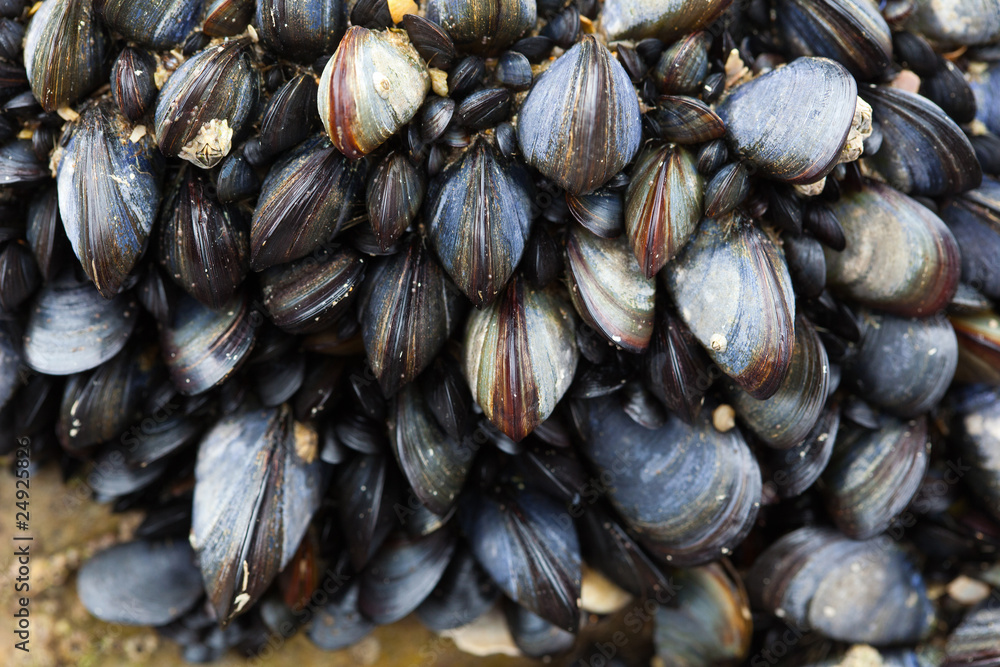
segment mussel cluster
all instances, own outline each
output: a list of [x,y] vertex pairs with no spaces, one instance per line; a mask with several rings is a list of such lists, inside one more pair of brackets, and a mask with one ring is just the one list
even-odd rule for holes
[[78,595],[91,614],[113,623],[154,626],[198,663],[235,649],[252,656],[299,631],[322,649],[341,649],[410,614],[470,652],[500,651],[589,665],[629,664],[604,643],[578,642],[578,632],[616,614],[655,623],[653,650],[662,665],[1000,665],[1000,407],[1000,0],[220,0],[0,0],[0,455],[30,443],[32,467],[53,463],[113,509],[146,513],[133,538],[94,555],[78,572]]

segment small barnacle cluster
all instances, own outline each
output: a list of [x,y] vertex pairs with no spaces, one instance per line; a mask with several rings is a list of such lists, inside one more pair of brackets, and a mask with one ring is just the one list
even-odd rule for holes
[[[1000,19],[1000,0],[300,0],[0,0],[0,454],[27,437],[35,466],[55,463],[85,481],[97,501],[146,513],[134,539],[93,555],[79,571],[76,590],[89,612],[108,622],[154,626],[193,662],[261,650],[274,633],[301,632],[322,650],[342,649],[411,614],[471,652],[487,650],[471,638],[493,630],[492,650],[593,665],[600,646],[577,637],[634,600],[655,622],[653,649],[663,665],[833,665],[865,653],[892,665],[988,665],[1000,660],[1000,607],[987,603],[1000,545]],[[959,576],[982,579],[981,596],[940,593]]]

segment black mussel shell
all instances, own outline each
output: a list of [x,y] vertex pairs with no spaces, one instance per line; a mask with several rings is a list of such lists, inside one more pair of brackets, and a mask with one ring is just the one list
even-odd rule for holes
[[153,55],[146,51],[133,47],[125,47],[118,56],[112,69],[111,78],[111,91],[113,100],[125,116],[132,122],[136,122],[151,108],[158,92],[155,82],[155,75],[157,64]]
[[961,280],[991,299],[1000,299],[1000,267],[995,260],[1000,254],[1000,181],[986,177],[980,187],[952,200],[942,208],[941,215],[957,241],[961,257]]
[[838,405],[834,404],[826,408],[811,431],[801,443],[789,449],[762,452],[761,464],[769,473],[770,481],[765,484],[772,487],[780,498],[792,498],[800,495],[812,486],[824,471],[830,459],[838,434],[841,421],[841,412]]
[[205,0],[205,9],[202,30],[205,35],[217,37],[238,35],[244,31],[253,18],[255,2],[254,0]]
[[230,153],[220,164],[216,182],[216,196],[220,202],[228,204],[253,197],[260,188],[260,181],[253,168],[243,154],[242,150],[237,150]]
[[150,313],[156,321],[166,324],[172,322],[179,290],[163,276],[156,263],[148,262],[135,288],[136,297],[146,311]]
[[37,288],[41,281],[38,267],[31,249],[25,241],[20,240],[6,243],[0,251],[0,311],[12,311],[21,305]]
[[318,124],[316,111],[317,85],[313,77],[306,74],[299,74],[287,82],[275,92],[268,103],[260,123],[259,141],[262,153],[266,156],[275,156],[307,139],[311,135]]
[[679,95],[668,95],[659,98],[658,107],[647,116],[653,120],[658,134],[667,140],[681,144],[697,144],[722,138],[726,132],[725,124],[715,111],[702,101],[691,97]]
[[355,577],[339,589],[329,602],[316,610],[316,615],[307,631],[309,639],[318,647],[327,651],[335,651],[352,646],[371,633],[376,627],[374,623],[361,614],[358,608],[361,585],[361,580]]
[[94,8],[108,26],[131,42],[157,50],[167,50],[182,43],[197,24],[201,13],[202,0],[146,0],[139,2],[132,0],[94,0]]
[[946,658],[943,667],[958,667],[965,665],[990,664],[998,659],[997,638],[997,626],[1000,621],[1000,611],[994,607],[992,593],[989,600],[970,610],[948,637],[945,647]]
[[968,469],[967,487],[986,510],[995,517],[1000,517],[1000,468],[997,464],[996,452],[1000,449],[1000,434],[997,430],[998,416],[1000,412],[1000,404],[995,389],[979,387],[966,389],[960,399],[955,419],[956,435],[954,439],[955,449]]
[[458,55],[451,37],[438,25],[432,21],[415,14],[405,14],[402,22],[411,42],[428,66],[444,70],[450,69]]
[[458,546],[451,560],[434,589],[417,608],[416,614],[424,625],[437,632],[464,626],[485,614],[496,602],[499,592],[467,546]]
[[535,26],[537,15],[536,4],[528,0],[503,0],[493,3],[465,2],[461,0],[430,0],[425,7],[427,18],[441,26],[451,37],[458,48],[463,51],[485,55],[496,55]]
[[732,0],[643,0],[638,2],[623,0],[610,0],[603,5],[601,13],[601,28],[610,40],[627,38],[634,39],[656,37],[669,43],[683,35],[709,25],[732,4]]
[[705,217],[715,217],[726,214],[741,204],[748,194],[750,186],[750,175],[746,166],[742,161],[723,166],[713,177],[706,186],[704,213]]
[[0,186],[12,186],[33,184],[47,179],[50,174],[45,164],[36,156],[31,142],[27,140],[15,140],[0,146]]
[[672,412],[688,424],[692,424],[697,417],[703,403],[705,394],[715,378],[710,373],[714,370],[721,375],[714,367],[710,367],[704,352],[693,335],[662,299],[657,305],[653,334],[644,366],[647,383],[654,395]]
[[366,200],[369,221],[381,251],[388,251],[415,219],[423,202],[426,186],[426,182],[423,171],[419,169],[401,152],[392,152],[381,161],[369,179],[367,187]]
[[384,455],[357,455],[346,465],[340,468],[333,485],[338,502],[338,510],[352,564],[357,571],[361,571],[399,521],[397,501],[403,498],[402,490],[405,486],[390,458]]
[[523,54],[513,51],[508,51],[501,55],[494,72],[494,76],[497,83],[517,91],[525,90],[531,87],[533,74],[529,60]]
[[709,39],[705,32],[695,32],[676,42],[662,54],[653,72],[653,76],[662,93],[668,95],[695,95],[708,72],[709,64],[707,48]]
[[[7,326],[0,325],[0,409],[8,404],[17,391],[19,397],[30,396],[34,394],[26,388],[20,391],[21,379],[18,372],[22,362],[22,356],[20,347],[16,342],[16,338]],[[19,437],[27,430],[20,424],[15,424],[14,433]],[[14,417],[20,421],[28,416],[18,411]],[[45,376],[36,375],[35,379]],[[42,389],[46,389],[47,385],[42,385]]]
[[504,608],[507,624],[516,645],[525,655],[534,658],[540,658],[565,653],[575,645],[576,635],[560,628],[518,604],[510,601],[505,601]]
[[602,238],[614,238],[620,235],[624,228],[624,204],[622,195],[619,191],[607,189],[600,189],[591,194],[575,196],[567,193],[566,198],[568,208],[574,219],[594,234]]
[[977,108],[976,100],[973,92],[960,69],[949,60],[942,59],[936,72],[932,76],[922,77],[918,93],[935,103],[957,123],[963,125],[970,123],[975,119]]
[[933,2],[913,2],[913,10],[906,20],[906,27],[934,41],[947,45],[964,45],[985,44],[996,41],[1000,34],[1000,2],[996,0],[978,0],[971,2],[964,0],[944,4]]
[[254,25],[259,31],[261,41],[271,51],[278,55],[302,62],[311,62],[321,55],[331,53],[336,47],[346,27],[346,4],[338,0],[314,0],[304,3],[281,0],[257,0]]

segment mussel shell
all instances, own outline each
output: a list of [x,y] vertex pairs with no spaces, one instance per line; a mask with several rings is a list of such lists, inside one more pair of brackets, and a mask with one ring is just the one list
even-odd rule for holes
[[852,74],[863,80],[877,77],[892,63],[893,45],[889,27],[875,6],[865,0],[779,0],[775,10],[777,27],[791,52],[797,56],[821,56],[838,61],[850,70]]
[[743,202],[750,190],[750,175],[747,166],[741,161],[723,166],[711,179],[705,189],[705,197],[704,216],[709,217],[716,217],[730,212]]
[[666,140],[682,144],[697,144],[722,138],[726,132],[726,127],[724,122],[715,111],[704,102],[696,98],[679,95],[660,96],[657,108],[647,114],[646,118],[653,121],[657,133]]
[[824,473],[822,486],[829,512],[840,531],[852,539],[864,540],[874,537],[885,530],[906,507],[917,492],[928,463],[929,446],[926,419],[921,417],[908,423],[886,418],[875,432],[848,422],[840,429],[831,459]]
[[478,140],[464,155],[461,160],[446,169],[430,183],[425,211],[429,237],[444,268],[459,287],[478,308],[489,305],[504,288],[520,260],[530,233],[532,217],[532,186],[527,172],[515,162],[502,159],[486,141]]
[[539,77],[519,111],[517,128],[519,145],[525,161],[572,194],[588,194],[606,183],[630,161],[639,149],[641,136],[638,99],[627,74],[612,54],[591,35],[584,35],[581,41],[560,57]]
[[502,591],[513,600],[556,626],[569,632],[575,632],[579,623],[578,601],[580,596],[582,579],[579,541],[572,521],[562,521],[566,506],[532,489],[507,489],[498,499],[475,493],[459,507],[459,519],[470,546],[480,564]]
[[630,352],[641,353],[648,347],[653,330],[653,319],[655,300],[655,280],[644,276],[625,238],[603,239],[583,228],[574,225],[569,232],[566,244],[567,265],[571,299],[578,313],[585,322],[612,342]]
[[576,639],[575,635],[556,626],[518,604],[507,601],[504,606],[507,624],[516,645],[525,655],[534,658],[540,658],[564,653],[574,646]]
[[955,376],[957,382],[981,382],[996,386],[1000,384],[1000,316],[991,310],[986,311],[962,315],[951,315],[950,320],[955,332],[958,344],[958,364]]
[[[22,362],[22,355],[20,347],[15,341],[15,337],[7,326],[0,326],[0,408],[4,407],[16,393],[24,394],[25,392],[19,392],[21,380],[17,375]],[[24,430],[16,427],[15,431],[18,436]]]
[[251,224],[251,268],[256,271],[303,257],[325,245],[363,210],[365,163],[349,161],[330,145],[326,139],[314,138],[305,142],[273,166],[264,181]]
[[[160,203],[159,173],[160,167],[152,138],[144,133],[137,138],[126,118],[110,102],[91,104],[67,130],[69,139],[58,167],[57,183],[60,213],[67,236],[84,270],[106,299],[118,293],[144,250]],[[101,176],[113,174],[114,178]]]
[[356,571],[361,571],[399,521],[396,501],[402,499],[402,491],[405,487],[389,457],[381,455],[359,455],[340,468],[333,487],[338,501],[338,511],[344,531],[351,562]]
[[104,299],[91,283],[76,280],[69,271],[45,286],[35,298],[29,317],[24,338],[24,360],[33,370],[52,375],[66,375],[92,369],[110,359],[123,348],[135,325],[138,317],[137,302],[129,295],[119,295],[110,300]]
[[572,381],[578,358],[578,349],[574,338],[575,322],[571,307],[553,286],[543,289],[533,289],[521,278],[515,277],[496,301],[486,310],[471,312],[465,333],[464,371],[474,398],[490,421],[514,441],[521,440],[550,415]]
[[23,303],[37,288],[41,282],[37,264],[31,249],[25,241],[20,240],[7,243],[0,252],[0,311],[13,311]]
[[611,397],[586,401],[580,406],[585,432],[583,452],[601,473],[602,486],[606,486],[609,500],[638,538],[660,558],[680,566],[705,563],[724,555],[742,541],[754,523],[759,507],[761,479],[757,463],[737,429],[722,433],[714,429],[704,411],[691,427],[676,418],[670,418],[662,428],[651,430],[639,425]]
[[992,299],[1000,299],[1000,270],[995,259],[1000,256],[1000,182],[986,177],[980,187],[948,202],[941,210],[941,215],[957,241],[961,256],[961,281],[973,286],[984,295]]
[[877,646],[916,642],[930,627],[934,614],[922,577],[901,548],[888,537],[861,542],[851,540],[828,528],[804,527],[786,535],[766,549],[757,559],[745,580],[752,604],[802,628],[811,628],[828,637],[840,641],[869,643]]
[[968,81],[975,97],[977,110],[977,120],[981,121],[992,134],[1000,134],[1000,111],[997,107],[996,101],[1000,98],[1000,64],[994,63],[981,72],[969,72]]
[[132,122],[138,121],[152,106],[158,92],[155,82],[156,61],[152,54],[134,47],[125,47],[118,56],[113,67],[111,77],[111,88],[112,98],[125,116]]
[[838,405],[834,404],[826,408],[811,431],[801,443],[789,449],[783,450],[771,450],[762,454],[761,463],[770,473],[769,478],[774,481],[769,483],[781,498],[792,498],[800,495],[812,486],[824,471],[832,454],[839,430],[841,419],[841,412]]
[[302,62],[311,62],[324,53],[329,53],[335,49],[346,27],[346,4],[338,0],[312,0],[306,3],[283,0],[257,0],[254,25],[259,31],[261,41],[271,51],[280,56]]
[[969,140],[957,125],[935,104],[922,96],[896,88],[868,85],[859,92],[872,106],[874,119],[878,121],[883,137],[881,148],[868,162],[891,185],[902,192],[930,197],[960,193],[979,186],[982,179],[982,171]]
[[980,504],[995,517],[1000,517],[1000,468],[997,464],[996,452],[1000,450],[1000,403],[993,389],[986,390],[967,390],[971,394],[968,408],[962,408],[956,416],[956,437],[954,438],[955,452],[960,455],[964,464],[962,469],[968,476],[966,486],[978,500]]
[[105,62],[109,41],[95,13],[92,2],[73,0],[51,0],[40,5],[29,23],[24,42],[24,66],[33,92],[46,112],[74,104],[105,81]]
[[958,667],[962,665],[989,665],[998,659],[997,639],[998,640],[997,628],[1000,621],[1000,610],[995,608],[995,598],[991,596],[989,600],[970,610],[948,637],[945,647],[946,658],[943,667]]
[[691,95],[696,94],[709,68],[707,48],[709,39],[705,32],[695,32],[676,42],[662,54],[653,72],[653,76],[657,83],[661,92],[667,95]]
[[816,424],[827,398],[830,376],[830,366],[824,346],[814,328],[803,316],[797,318],[794,335],[795,339],[791,363],[788,373],[775,394],[766,400],[758,400],[746,392],[735,387],[731,391],[732,402],[737,414],[750,431],[767,444],[778,449],[788,449],[802,443]]
[[224,381],[244,362],[254,343],[256,333],[248,299],[245,294],[238,294],[231,302],[214,311],[204,306],[191,297],[184,295],[179,299],[173,323],[161,324],[160,339],[164,357],[172,382],[178,391],[187,395],[197,395]]
[[241,149],[230,153],[220,164],[216,182],[216,195],[221,203],[232,203],[252,197],[256,194],[260,186],[260,182],[253,168],[246,159]]
[[307,139],[317,125],[316,116],[317,83],[311,75],[299,74],[287,82],[275,92],[268,103],[261,121],[259,136],[261,149],[265,155],[272,156],[277,155]]
[[307,631],[309,639],[318,647],[327,651],[335,651],[352,646],[371,633],[376,627],[374,623],[361,614],[358,608],[361,584],[359,577],[347,582],[328,603],[316,610],[316,616]]
[[205,35],[217,37],[228,36],[234,36],[242,33],[253,18],[255,4],[254,0],[205,0],[205,6],[202,30]]
[[190,543],[196,551],[209,599],[220,623],[225,624],[255,603],[296,552],[322,496],[321,464],[316,460],[316,434],[311,427],[295,422],[286,407],[261,410],[245,407],[221,419],[202,439],[195,469],[195,485]]
[[665,406],[686,423],[690,424],[694,422],[702,406],[705,394],[713,380],[705,354],[693,335],[667,305],[663,298],[656,306],[656,316],[653,334],[646,360],[643,364],[647,384],[653,393]]
[[97,553],[83,564],[76,578],[77,594],[86,609],[104,622],[129,625],[160,626],[175,620],[193,607],[203,594],[201,577],[195,564],[191,547],[183,540],[160,542],[137,540],[116,545]]
[[318,107],[320,117],[334,146],[348,158],[356,159],[371,152],[413,118],[423,102],[430,85],[430,77],[420,57],[405,37],[398,33],[372,31],[355,25],[345,35],[333,56],[326,64],[319,84]]
[[929,0],[920,0],[914,3],[914,10],[905,23],[908,28],[930,39],[945,45],[969,45],[990,43],[1000,37],[1000,0],[958,0],[948,3],[942,3]]
[[[736,88],[718,107],[718,114],[726,124],[727,138],[734,151],[758,169],[759,174],[778,180],[803,184],[816,182],[827,175],[838,162],[854,120],[858,91],[854,79],[841,64],[825,58],[798,58],[785,67],[774,70]],[[781,122],[768,122],[775,110],[781,110]]]
[[413,14],[404,14],[402,22],[411,42],[429,67],[433,67],[443,70],[449,70],[458,55],[451,37],[436,23],[421,16]]
[[537,19],[536,3],[529,0],[500,0],[496,2],[466,2],[459,0],[430,0],[425,7],[427,19],[439,24],[450,36],[459,50],[485,55],[496,55],[534,27]]
[[366,291],[359,306],[363,340],[369,363],[384,393],[389,396],[418,375],[428,366],[458,324],[462,299],[419,238],[414,236],[404,251],[385,259],[375,267],[366,280]]
[[777,391],[789,370],[793,353],[795,308],[790,276],[779,252],[763,233],[752,224],[727,217],[703,220],[695,237],[685,250],[664,272],[664,278],[682,319],[718,366],[753,397],[762,400],[771,396]]
[[943,59],[939,68],[932,76],[923,77],[920,83],[919,94],[935,103],[957,123],[963,125],[970,123],[975,119],[977,110],[976,98],[962,71],[950,61]]
[[419,169],[401,152],[393,152],[386,156],[378,165],[368,181],[366,200],[369,221],[381,251],[388,251],[414,220],[420,209],[424,198],[426,183],[423,171]]
[[202,0],[144,0],[140,2],[133,0],[94,0],[94,7],[105,23],[115,32],[121,35],[131,42],[157,50],[164,51],[181,44],[197,24],[200,17]]
[[845,378],[858,395],[875,405],[901,418],[909,418],[926,412],[938,403],[953,379],[958,361],[958,347],[955,333],[947,318],[942,314],[922,319],[906,319],[887,314],[863,311],[862,339],[842,362]]
[[669,261],[675,257],[691,238],[702,215],[703,180],[696,168],[694,156],[685,148],[671,144],[652,144],[637,159],[625,198],[625,225],[635,255],[645,276],[651,278]]
[[515,90],[525,90],[531,87],[533,75],[530,63],[525,55],[512,51],[508,51],[501,55],[494,72],[494,77],[499,84]]
[[566,201],[570,212],[574,219],[591,232],[602,238],[614,238],[620,235],[624,228],[624,203],[621,193],[615,190],[602,189],[587,195],[574,196],[570,194],[566,194]]
[[180,157],[201,168],[212,168],[230,152],[233,141],[239,139],[255,119],[259,92],[258,74],[253,62],[252,51],[247,40],[236,40],[207,48],[188,59],[172,73],[160,91],[155,112],[154,127],[156,142],[164,155]]
[[601,28],[609,40],[628,39],[640,39],[644,37],[657,37],[668,43],[685,34],[706,26],[714,21],[732,4],[732,0],[643,0],[639,1],[619,0],[610,0],[603,5],[601,16]]
[[50,174],[45,164],[38,158],[33,149],[32,142],[27,140],[15,140],[0,146],[0,186],[11,186],[28,185],[48,179]]
[[210,308],[219,309],[232,299],[249,269],[249,243],[246,223],[238,209],[220,204],[212,194],[210,182],[192,169],[186,174],[165,197],[160,227],[159,249],[161,262],[166,272],[180,287]]

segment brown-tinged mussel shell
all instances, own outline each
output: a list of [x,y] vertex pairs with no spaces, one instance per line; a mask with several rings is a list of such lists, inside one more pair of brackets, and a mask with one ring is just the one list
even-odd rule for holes
[[707,142],[722,138],[726,132],[726,127],[724,122],[715,111],[704,102],[696,98],[680,95],[666,95],[658,98],[657,108],[646,114],[647,119],[652,120],[657,134],[666,140],[686,145]]
[[488,308],[470,312],[465,334],[464,371],[474,398],[490,421],[512,440],[519,441],[550,416],[573,379],[579,354],[574,335],[576,320],[571,306],[554,286],[538,289],[530,287],[523,278],[515,276],[497,300]]
[[431,255],[421,238],[413,236],[403,251],[379,262],[366,278],[365,292],[359,307],[362,335],[369,363],[385,395],[390,396],[413,379],[430,364],[458,323],[462,305],[460,296]]
[[697,170],[694,155],[684,147],[674,144],[650,144],[636,161],[625,197],[625,226],[635,255],[645,276],[651,278],[669,261],[674,258],[691,238],[702,215],[703,179]]
[[769,446],[779,449],[788,449],[801,444],[807,437],[819,418],[828,394],[830,375],[830,367],[825,349],[813,326],[804,317],[799,316],[796,321],[794,347],[789,371],[775,394],[764,400],[759,400],[734,385],[730,391],[733,404],[737,414],[750,431]]
[[202,30],[205,35],[217,37],[238,35],[244,31],[253,18],[255,4],[255,0],[205,0],[205,6]]
[[580,41],[559,58],[539,77],[519,111],[517,129],[520,148],[526,162],[572,194],[588,194],[606,183],[629,162],[639,149],[641,136],[638,98],[627,74],[607,48],[591,35],[584,35]]
[[319,84],[318,107],[320,117],[334,146],[347,157],[355,159],[371,152],[413,118],[421,106],[430,87],[430,79],[427,69],[414,48],[402,33],[373,31],[355,25],[345,35],[333,56],[326,64]]
[[106,101],[89,105],[77,121],[67,129],[68,140],[58,168],[57,182],[60,213],[67,236],[84,270],[106,299],[120,292],[127,277],[144,251],[160,204],[159,159],[151,137],[143,132],[137,137],[128,121],[115,106]]
[[41,281],[35,258],[29,245],[23,239],[7,243],[0,251],[0,312],[6,311],[11,312],[20,306],[38,287]]
[[992,178],[984,178],[981,186],[949,201],[941,210],[941,216],[954,236],[961,253],[961,281],[970,285],[984,295],[992,299],[1000,299],[1000,265],[996,262],[1000,254],[1000,182]]
[[[672,416],[663,427],[651,430],[636,423],[613,398],[604,397],[583,402],[575,408],[580,411],[584,433],[583,452],[590,462],[610,480],[606,485],[609,500],[642,543],[661,559],[680,566],[689,566],[708,562],[726,554],[739,543],[751,528],[758,511],[761,492],[761,479],[758,466],[745,441],[736,428],[725,433],[714,430],[705,411],[691,426]],[[649,479],[658,479],[657,485],[649,485]]]
[[622,193],[617,190],[603,188],[589,194],[576,196],[567,193],[566,202],[570,213],[577,222],[597,236],[603,238],[617,238],[624,229],[624,203]]
[[350,161],[333,148],[325,138],[315,137],[305,142],[272,166],[264,181],[251,224],[251,268],[256,271],[303,257],[327,244],[340,230],[354,223],[356,217],[363,214],[366,164],[362,161]]
[[[854,121],[858,92],[855,80],[841,64],[825,58],[806,57],[774,70],[736,88],[718,107],[718,113],[726,125],[726,135],[732,149],[757,169],[760,175],[782,181],[802,184],[816,182],[828,174],[838,162]],[[780,109],[781,122],[768,121]]]
[[569,231],[566,243],[566,258],[570,295],[577,312],[584,321],[615,344],[630,352],[641,353],[647,348],[652,335],[655,298],[655,280],[644,276],[626,238],[608,239],[600,238],[581,226],[573,225]]
[[825,408],[813,428],[801,443],[786,450],[770,450],[759,454],[762,467],[768,472],[764,475],[769,481],[765,483],[781,498],[793,498],[802,494],[812,486],[824,471],[831,457],[837,438],[841,421],[841,411],[838,404],[832,403]]
[[489,305],[504,288],[520,260],[531,230],[533,189],[526,170],[517,163],[503,159],[485,139],[479,139],[464,154],[460,161],[447,168],[431,182],[427,195],[425,215],[429,238],[445,270],[471,301],[479,308]]
[[95,368],[113,357],[123,348],[135,325],[138,317],[137,304],[130,294],[119,295],[110,300],[104,299],[91,283],[76,279],[70,270],[43,287],[33,300],[24,338],[24,360],[33,370],[52,375],[67,375]]
[[726,559],[718,563],[679,571],[674,583],[678,592],[669,605],[661,605],[657,608],[654,640],[658,657],[666,665],[726,665],[744,660],[750,651],[753,627],[748,596],[741,579]]
[[131,42],[156,50],[165,51],[182,44],[197,24],[200,17],[202,0],[93,0],[95,10],[109,28]]
[[346,3],[339,0],[311,0],[307,2],[294,2],[286,0],[257,0],[254,24],[258,30],[262,43],[272,52],[280,56],[307,63],[311,62],[321,55],[333,52],[346,28]]
[[194,553],[185,540],[149,541],[140,539],[115,545],[96,553],[83,564],[76,578],[77,594],[87,611],[105,622],[126,625],[160,626],[175,620],[191,609],[204,594],[201,577],[195,562]]
[[958,361],[958,347],[955,333],[947,318],[942,314],[922,319],[907,319],[884,313],[861,310],[862,338],[859,344],[853,345],[842,362],[846,383],[862,398],[894,415],[906,419],[926,412],[939,402],[953,379]]
[[646,37],[657,37],[669,43],[683,35],[709,25],[732,4],[732,0],[610,0],[602,7],[601,18],[601,29],[607,36],[609,40],[628,39],[640,39]]
[[92,2],[77,0],[50,0],[41,4],[29,23],[24,42],[24,66],[34,94],[44,109],[50,111],[74,104],[106,80],[106,60],[109,40],[97,18]]
[[459,50],[484,55],[496,55],[534,27],[537,19],[537,11],[535,3],[529,0],[500,0],[493,2],[478,0],[467,2],[460,0],[430,0],[425,7],[427,19],[440,25],[450,36]]
[[717,217],[730,212],[745,200],[750,188],[750,174],[746,164],[739,161],[724,166],[714,175],[705,188],[704,217]]
[[863,80],[873,79],[882,74],[892,61],[893,45],[889,27],[875,6],[866,0],[780,0],[776,3],[775,14],[777,27],[789,50],[796,56],[819,56],[833,59],[841,63],[854,75]]
[[159,256],[165,272],[183,289],[209,308],[219,309],[232,299],[249,269],[249,246],[247,225],[238,209],[218,202],[212,194],[212,188],[206,177],[192,169],[187,169],[164,199],[163,214],[160,221]]
[[928,465],[929,446],[926,420],[923,416],[908,422],[887,417],[881,420],[876,430],[870,430],[847,421],[840,428],[831,458],[823,474],[821,489],[825,495],[827,508],[839,530],[852,539],[865,540],[882,533],[908,505],[917,492]]
[[494,496],[476,492],[459,506],[458,517],[469,544],[479,563],[506,596],[561,629],[575,633],[580,621],[578,605],[582,578],[579,540],[573,522],[561,520],[566,513],[564,504],[535,490],[507,486]]
[[790,277],[779,250],[756,226],[731,214],[722,218],[702,220],[696,235],[681,255],[669,265],[663,275],[668,289],[682,319],[716,364],[754,398],[762,400],[770,397],[777,391],[789,370],[793,353],[795,308]]
[[173,322],[160,325],[160,338],[163,356],[174,385],[179,392],[188,395],[199,395],[225,380],[243,363],[254,344],[256,335],[255,322],[259,324],[263,317],[259,312],[250,313],[250,303],[245,293],[240,293],[218,310],[209,309],[190,296],[182,295],[177,304]]
[[155,112],[154,127],[156,142],[163,154],[169,157],[177,156],[207,170],[219,163],[230,151],[234,142],[243,137],[256,117],[259,88],[259,79],[249,42],[245,40],[235,40],[204,49],[182,63],[170,76],[160,91]]
[[883,136],[881,148],[865,161],[892,186],[904,193],[931,197],[957,194],[979,186],[982,179],[982,171],[969,140],[956,123],[935,104],[924,97],[898,88],[868,85],[862,88],[859,93],[872,105],[874,120],[878,122]]
[[805,527],[787,534],[767,548],[757,559],[745,580],[752,604],[804,629],[810,628],[832,639],[841,641],[866,643],[878,646],[916,642],[927,632],[933,619],[933,611],[923,579],[902,549],[887,536],[867,541],[853,541],[828,528]]
[[196,552],[209,599],[222,626],[255,603],[295,553],[313,515],[318,508],[324,489],[321,464],[317,460],[317,434],[311,427],[293,420],[289,408],[256,409],[246,406],[232,414],[221,418],[201,441],[195,471],[195,484],[190,542]]
[[984,383],[1000,387],[1000,317],[992,310],[988,310],[959,314],[952,314],[949,318],[956,336],[958,345],[958,363],[955,375],[956,382],[975,383]]
[[957,288],[961,267],[958,243],[946,225],[934,213],[914,200],[886,185],[869,180],[860,190],[844,193],[838,201],[829,205],[846,236],[846,248],[841,252],[826,249],[827,281],[833,290],[862,303],[905,316],[924,316],[936,314],[951,300]]
[[365,259],[350,246],[340,246],[317,257],[309,257],[270,268],[260,275],[260,281],[264,307],[276,325],[289,333],[297,334],[318,332],[328,327],[348,311],[359,293],[365,270]]
[[156,60],[150,52],[133,47],[125,47],[117,57],[111,72],[111,89],[112,99],[125,116],[132,122],[137,122],[152,106],[158,92],[155,82]]
[[907,28],[945,46],[972,45],[993,42],[1000,36],[1000,0],[956,0],[946,3],[920,0],[914,3],[914,10],[905,23]]
[[425,175],[401,151],[387,154],[375,169],[368,182],[366,196],[368,219],[381,251],[388,251],[415,219],[423,202],[426,185]]

